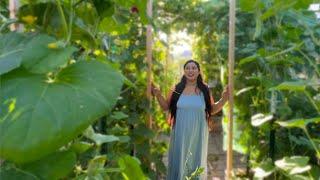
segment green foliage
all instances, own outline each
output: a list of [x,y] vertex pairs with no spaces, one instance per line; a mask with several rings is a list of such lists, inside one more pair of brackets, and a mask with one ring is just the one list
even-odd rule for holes
[[198,179],[196,178],[198,177],[204,172],[204,168],[203,167],[199,167],[197,168],[196,169],[194,172],[193,171],[189,177],[185,177],[186,180]]
[[39,180],[39,178],[38,178],[34,175],[30,173],[22,171],[22,170],[15,169],[9,168],[11,169],[3,168],[3,166],[0,170],[0,178],[3,179],[17,179],[34,180]]
[[254,126],[260,126],[265,123],[273,119],[273,116],[272,115],[268,115],[266,116],[260,113],[255,115],[253,116],[252,116],[251,120],[251,124]]
[[[144,70],[148,66],[143,62],[145,55],[145,25],[148,21],[146,14],[146,0],[119,1],[115,0],[73,1],[23,1],[18,11],[18,21],[24,25],[24,33],[7,33],[10,18],[0,19],[9,22],[1,25],[0,48],[1,55],[0,60],[1,99],[5,100],[1,105],[0,118],[1,142],[0,157],[5,159],[5,163],[15,162],[4,175],[13,177],[15,173],[20,176],[29,176],[42,179],[52,173],[52,179],[68,178],[83,179],[89,178],[122,179],[126,177],[130,179],[140,179],[147,176],[156,177],[164,174],[166,169],[161,160],[162,156],[166,151],[166,143],[159,143],[152,140],[162,129],[155,132],[145,126],[146,113],[153,111],[161,115],[159,109],[149,109],[148,102],[142,89],[146,88],[146,75]],[[65,163],[64,171],[54,168],[49,172],[43,159],[55,157],[59,159],[65,155],[56,155],[58,149],[64,149],[77,154],[76,164]],[[158,123],[164,119],[162,115],[154,119]],[[158,64],[154,69],[161,69],[162,64]],[[132,154],[135,153],[135,158],[123,154]],[[137,163],[136,158],[140,158],[142,163]],[[69,157],[65,156],[66,161],[71,162]],[[73,167],[73,172],[69,173],[70,167]],[[124,88],[120,91],[124,80]],[[156,165],[151,169],[150,164]],[[11,135],[19,131],[17,135]]]
[[284,157],[283,159],[275,161],[275,165],[282,170],[289,173],[291,175],[300,174],[298,173],[303,173],[311,169],[311,167],[312,166],[308,165],[309,157],[304,157],[294,156],[292,157]]
[[[317,63],[320,53],[319,32],[319,22],[314,13],[308,10],[309,4],[315,1],[291,0],[286,1],[274,0],[240,0],[237,6],[236,34],[235,65],[234,79],[236,91],[234,113],[234,150],[248,154],[251,168],[256,162],[261,162],[269,157],[273,159],[281,159],[285,156],[310,156],[309,166],[319,166],[318,148],[315,140],[319,135],[319,124],[316,120],[320,113],[319,90],[319,67]],[[208,1],[204,2],[200,1],[193,2],[187,1],[172,1],[159,7],[162,17],[169,16],[169,22],[160,18],[158,20],[164,31],[169,32],[173,30],[185,30],[196,37],[194,46],[195,52],[194,58],[202,63],[204,72],[210,81],[219,79],[214,88],[214,98],[220,98],[220,92],[222,84],[226,84],[227,76],[228,28],[228,12],[229,8],[228,1]],[[276,178],[279,170],[273,171],[273,162],[270,164],[265,164],[266,168],[260,169],[260,177],[275,174]],[[305,129],[294,129],[280,126],[275,122],[292,125],[299,122],[288,121],[289,118],[299,120]],[[227,117],[223,121],[224,132],[226,130]],[[299,174],[296,178],[307,178]],[[308,125],[301,122],[310,122]],[[273,133],[275,139],[271,138]]]
[[[122,84],[121,76],[111,68],[107,64],[95,61],[86,62],[82,61],[71,65],[59,72],[53,80],[47,79],[45,75],[41,75],[33,74],[22,69],[19,69],[6,74],[1,77],[2,84],[1,89],[1,98],[6,100],[15,102],[14,108],[10,112],[2,111],[0,128],[1,130],[1,157],[20,163],[24,163],[30,161],[35,160],[54,151],[74,138],[88,126],[92,122],[103,115],[106,111],[110,111],[115,102]],[[7,109],[3,103],[1,109]],[[109,82],[113,87],[108,86]]]
[[33,174],[34,174],[41,179],[59,179],[65,177],[71,172],[72,172],[73,168],[76,163],[76,155],[74,152],[70,151],[66,151],[64,152],[56,152],[49,155],[34,162],[29,163],[25,164],[21,167],[24,171],[27,171]]
[[320,123],[320,119],[318,116],[317,118],[307,119],[298,119],[290,120],[282,122],[277,122],[280,126],[287,127],[295,127],[303,129],[306,129],[307,125],[311,123],[315,123],[319,124]]
[[141,169],[140,168],[140,161],[137,159],[133,157],[126,155],[127,156],[122,156],[118,161],[119,166],[122,170],[122,175],[125,180],[141,179],[142,180],[147,179],[144,175]]
[[24,34],[12,33],[7,33],[9,34],[1,35],[0,38],[0,55],[1,53],[0,60],[0,75],[10,71],[20,66],[22,59],[21,53],[22,54],[24,47],[24,45],[30,40]]
[[255,173],[254,175],[254,179],[261,179],[269,177],[272,173],[277,173],[278,177],[276,178],[283,179],[287,178],[290,179],[312,179],[312,176],[311,176],[305,173],[311,170],[311,166],[309,164],[308,166],[309,157],[305,156],[292,156],[290,157],[285,157],[274,162],[274,165],[271,159],[267,159],[259,164],[258,166],[253,169]]
[[259,164],[258,167],[253,168],[254,173],[255,171],[254,178],[258,178],[260,179],[265,178],[272,174],[274,172],[275,168],[273,164],[271,159],[268,159],[264,161]]
[[45,73],[57,71],[62,66],[67,64],[70,56],[77,50],[75,47],[62,45],[61,44],[59,48],[59,43],[53,38],[49,36],[45,35],[38,35],[30,40],[25,46],[27,47],[23,50],[22,57],[22,64],[24,68],[33,73],[41,74],[45,74]]
[[88,127],[84,133],[83,133],[85,137],[86,137],[92,140],[99,146],[104,143],[112,142],[117,141],[119,141],[119,138],[113,135],[106,135],[98,133],[95,133],[93,129],[91,128],[93,127],[89,127],[89,129]]

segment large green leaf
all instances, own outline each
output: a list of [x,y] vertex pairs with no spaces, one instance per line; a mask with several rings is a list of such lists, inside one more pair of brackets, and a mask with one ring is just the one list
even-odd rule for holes
[[[121,170],[120,168],[110,167],[105,167],[107,157],[103,155],[95,156],[95,157],[89,161],[87,170],[86,171],[86,175],[84,175],[83,179],[93,179],[97,180],[102,179],[100,180],[106,179],[110,179],[110,176],[109,178],[108,173],[117,172],[118,174]],[[81,177],[80,179],[82,179]]]
[[51,180],[61,179],[62,178],[66,176],[71,172],[73,168],[76,163],[76,155],[74,152],[70,151],[67,151],[63,152],[56,152],[34,162],[23,165],[22,169],[32,173],[36,175],[42,179]]
[[143,172],[140,167],[140,161],[134,157],[128,156],[130,155],[124,155],[126,156],[122,156],[118,161],[118,164],[122,170],[122,174],[125,180],[135,180],[137,179],[142,180],[147,179],[143,173]]
[[260,126],[266,122],[267,122],[273,119],[273,115],[265,115],[261,113],[259,113],[251,117],[251,124],[254,126]]
[[80,141],[80,142],[78,141],[74,143],[73,143],[70,149],[74,152],[78,154],[84,153],[84,152],[93,147],[94,144],[92,143],[84,142]]
[[58,42],[55,38],[45,35],[39,35],[34,37],[23,34],[13,33],[8,33],[0,37],[0,75],[7,72],[19,67],[21,63],[27,69],[31,72],[36,73],[46,73],[55,70],[61,66],[66,64],[71,55],[76,49],[75,47],[69,46],[64,47],[63,42]]
[[107,64],[96,61],[81,61],[67,67],[59,72],[54,80],[49,80],[43,75],[32,74],[21,69],[16,70],[1,76],[0,99],[15,102],[8,111],[5,103],[1,103],[0,118],[0,157],[9,160],[19,163],[23,163],[36,160],[55,151],[75,137],[88,127],[88,125],[111,110],[119,95],[123,80],[122,76]]
[[134,5],[134,4],[136,0],[113,0],[117,5],[122,6],[128,8],[129,8]]
[[263,2],[262,4],[261,0],[241,0],[239,1],[240,7],[240,8],[242,11],[251,12],[256,10],[258,8],[256,7],[261,7],[262,9],[263,5]]
[[293,142],[298,145],[304,146],[310,149],[310,150],[314,150],[314,146],[313,148],[311,141],[308,139],[302,136],[301,137],[297,137],[292,135],[289,135],[289,139]]
[[113,115],[112,113],[111,118],[116,119],[114,120],[119,120],[128,118],[129,116],[121,111],[115,111],[117,112],[113,112]]
[[260,163],[258,167],[254,168],[253,171],[255,172],[254,177],[257,178],[264,178],[268,177],[272,172],[273,174],[273,172],[275,168],[273,164],[271,159],[268,159]]
[[294,6],[297,2],[297,0],[275,0],[272,6],[267,9],[262,15],[260,18],[264,21],[269,18],[276,15],[280,12],[288,9]]
[[101,18],[103,18],[107,16],[112,16],[114,12],[115,8],[114,6],[114,2],[111,0],[93,0],[93,3],[95,7],[97,10],[97,12]]
[[310,5],[311,4],[314,2],[317,2],[313,0],[297,0],[297,1],[294,7],[296,9],[308,9],[308,8]]
[[249,12],[254,10],[256,0],[240,0],[239,3],[240,3],[240,7],[242,11],[247,11]]
[[296,82],[284,82],[275,87],[270,88],[270,90],[284,90],[299,91],[304,91],[307,85],[307,83],[302,81],[298,81]]
[[9,168],[1,167],[0,170],[0,179],[3,180],[34,180],[38,180],[40,179],[36,176],[28,172],[26,172],[22,170],[15,168]]
[[25,35],[17,33],[7,33],[9,34],[1,35],[0,38],[0,75],[10,71],[20,66],[21,62],[21,55],[23,51],[24,47],[24,45],[28,39]]
[[291,157],[284,157],[283,159],[275,161],[275,165],[279,168],[287,172],[291,175],[295,174],[299,174],[310,170],[312,166],[308,165],[309,157],[305,156],[293,156]]
[[54,38],[46,35],[39,35],[31,40],[26,46],[27,46],[23,54],[22,58],[22,62],[23,66],[31,72],[36,73],[46,73],[55,70],[61,66],[66,64],[72,53],[77,50],[76,48],[71,46],[63,47],[62,42],[55,42],[58,41]]
[[278,124],[283,127],[287,127],[290,128],[295,127],[304,129],[309,123],[320,123],[320,117],[315,117],[317,118],[307,119],[295,119],[287,121],[277,121]]
[[[33,4],[38,3],[55,2],[53,1],[55,0],[33,0],[32,2]],[[28,0],[21,0],[20,3],[21,1],[21,5],[30,4],[30,1]]]
[[112,135],[106,135],[98,133],[95,133],[92,127],[90,125],[89,129],[88,127],[84,133],[85,137],[86,137],[92,140],[98,145],[100,146],[101,144],[111,142],[117,141],[121,140],[116,136]]
[[147,24],[148,22],[147,11],[146,12],[147,8],[147,0],[136,0],[136,3],[139,10],[139,13],[141,21],[143,24]]
[[104,167],[106,160],[106,156],[100,155],[102,156],[96,156],[92,159],[89,162],[87,172],[88,176],[92,178],[99,175],[104,171]]
[[117,22],[116,21],[113,17],[107,17],[103,19],[100,24],[99,27],[101,31],[105,31],[111,34],[119,35],[120,34],[124,34],[128,32],[129,30],[129,26],[126,24],[121,24]]
[[253,55],[252,55],[248,57],[246,57],[240,60],[239,63],[240,66],[244,65],[248,65],[246,64],[249,63],[256,61],[259,56],[260,55],[255,54]]

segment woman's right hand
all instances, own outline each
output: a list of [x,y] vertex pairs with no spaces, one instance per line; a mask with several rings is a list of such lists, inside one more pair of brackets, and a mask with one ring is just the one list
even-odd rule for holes
[[153,82],[151,85],[151,92],[153,96],[157,96],[161,94],[161,93],[160,89],[155,86]]

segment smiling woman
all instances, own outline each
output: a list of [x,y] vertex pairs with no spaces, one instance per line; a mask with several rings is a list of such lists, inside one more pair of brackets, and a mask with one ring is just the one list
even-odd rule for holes
[[172,90],[169,94],[167,100],[162,96],[160,90],[153,85],[152,93],[156,96],[159,103],[163,110],[169,110],[170,114],[168,121],[172,128],[170,139],[168,172],[167,179],[170,180],[181,180],[191,176],[195,172],[202,174],[196,178],[207,179],[207,158],[208,136],[208,120],[211,115],[221,110],[223,105],[226,103],[228,95],[228,91],[224,92],[221,99],[218,103],[214,103],[213,99],[208,87],[204,82],[202,78],[201,71],[199,63],[193,60],[189,60],[184,65],[184,74],[180,81]]

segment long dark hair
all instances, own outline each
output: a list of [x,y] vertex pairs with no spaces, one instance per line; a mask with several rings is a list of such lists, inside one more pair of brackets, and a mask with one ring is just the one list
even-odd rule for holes
[[[177,103],[180,96],[185,88],[187,79],[186,78],[184,74],[180,82],[176,84],[175,89],[172,94],[170,101],[170,105],[169,108],[171,116],[175,121],[176,117]],[[211,103],[209,90],[208,86],[204,83],[201,74],[199,74],[197,78],[197,86],[200,90],[203,93],[206,106],[207,107],[205,109],[207,117],[210,113],[212,108]],[[194,60],[188,60],[184,65],[184,70],[187,64],[192,62],[196,64],[196,65],[200,72],[200,67],[199,63]]]

